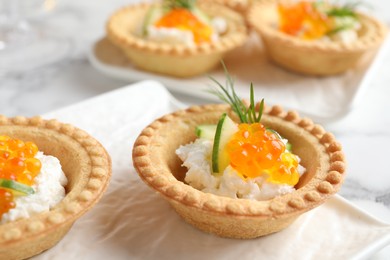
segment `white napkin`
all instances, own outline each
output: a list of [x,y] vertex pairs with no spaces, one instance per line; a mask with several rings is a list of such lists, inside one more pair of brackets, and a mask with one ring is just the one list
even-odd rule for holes
[[156,118],[177,109],[179,105],[161,84],[151,81],[145,81],[94,98],[72,106],[44,115],[45,118],[55,118],[63,122],[70,123],[89,132],[104,145],[112,157],[113,175],[108,190],[96,206],[76,222],[68,234],[55,246],[33,259],[189,259],[347,259],[359,259],[369,256],[390,242],[390,226],[378,221],[336,196],[323,205],[303,215],[288,228],[278,233],[257,239],[245,240],[225,239],[201,232],[183,221],[165,200],[140,180],[132,165],[131,152],[133,143],[142,129]]

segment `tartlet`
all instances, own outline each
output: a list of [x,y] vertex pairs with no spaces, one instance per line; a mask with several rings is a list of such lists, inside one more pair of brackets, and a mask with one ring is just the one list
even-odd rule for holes
[[0,259],[22,259],[30,257],[50,248],[62,239],[72,226],[75,221],[94,206],[102,196],[108,185],[111,174],[111,159],[103,146],[86,132],[69,124],[64,124],[54,120],[45,120],[39,117],[26,118],[21,116],[10,118],[0,115],[0,134],[6,135],[26,141],[31,141],[37,144],[38,148],[46,154],[57,157],[68,180],[68,183],[65,188],[66,192],[65,198],[50,211],[34,215],[29,218],[10,222],[0,225]]
[[137,32],[151,4],[143,3],[122,8],[111,16],[108,21],[106,28],[108,39],[116,46],[121,49],[134,65],[139,68],[148,71],[156,73],[179,77],[189,77],[204,73],[215,67],[227,52],[242,45],[247,38],[247,29],[243,17],[235,11],[221,5],[210,3],[199,3],[198,7],[211,17],[220,16],[224,18],[227,23],[227,30],[216,42],[203,43],[193,46],[179,45],[181,44],[174,45],[167,43],[160,43],[151,41],[139,36]]
[[225,5],[245,15],[248,9],[251,5],[254,0],[209,0],[207,1],[214,2]]
[[136,170],[144,182],[161,194],[186,221],[199,229],[222,237],[246,239],[262,236],[279,231],[287,227],[301,214],[322,204],[333,194],[339,190],[343,181],[346,164],[341,146],[332,134],[326,131],[320,126],[313,123],[310,119],[302,118],[294,111],[286,112],[279,106],[266,107],[263,113],[262,122],[265,126],[270,127],[289,140],[294,148],[294,153],[300,157],[302,165],[306,168],[306,172],[295,187],[297,191],[265,201],[260,201],[244,199],[234,199],[202,192],[184,183],[186,168],[181,166],[181,161],[174,152],[181,145],[189,143],[196,139],[195,126],[203,124],[216,124],[222,113],[226,112],[232,119],[238,120],[229,105],[205,105],[191,107],[185,110],[178,111],[156,120],[143,130],[135,142],[133,150],[133,162]]
[[336,41],[303,40],[279,31],[277,28],[278,21],[277,0],[260,0],[249,9],[247,18],[250,25],[255,29],[262,39],[264,45],[268,56],[271,60],[282,67],[292,71],[308,75],[321,76],[325,76],[339,74],[353,68],[359,64],[370,62],[384,40],[387,33],[386,27],[380,22],[374,18],[358,12],[356,14],[362,27],[358,30],[358,40],[351,43],[335,42]]

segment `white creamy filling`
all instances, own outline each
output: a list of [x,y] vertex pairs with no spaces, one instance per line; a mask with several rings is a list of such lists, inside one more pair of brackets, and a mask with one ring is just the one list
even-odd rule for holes
[[[341,42],[345,44],[349,44],[354,42],[354,41],[358,40],[359,36],[359,33],[358,33],[362,26],[360,22],[356,19],[351,17],[339,17],[335,18],[335,28],[344,28],[341,30],[336,32],[331,35],[326,35],[316,40],[327,42]],[[306,28],[312,25],[310,25],[304,24],[303,27],[300,32],[297,33],[296,37],[301,37],[308,28]],[[279,24],[274,24],[275,28],[279,28]]]
[[226,32],[227,30],[227,24],[226,20],[222,17],[214,17],[211,21],[211,25],[214,31],[219,35],[220,35]]
[[[267,176],[263,176],[252,179],[245,180],[239,176],[235,170],[230,165],[226,168],[222,175],[216,176],[211,173],[211,167],[209,162],[211,157],[212,149],[212,141],[204,139],[198,139],[194,142],[180,147],[176,150],[176,153],[183,162],[183,166],[187,167],[188,170],[184,181],[193,187],[204,192],[234,198],[241,198],[259,200],[266,200],[281,195],[293,192],[295,189],[294,187],[286,184],[279,184],[271,183],[266,181]],[[300,174],[304,174],[305,168],[299,165],[298,170]]]
[[8,212],[2,215],[0,222],[2,224],[10,221],[14,221],[21,218],[28,218],[35,214],[48,211],[61,201],[65,196],[65,189],[64,187],[67,183],[67,179],[61,168],[60,162],[56,157],[45,155],[41,152],[37,152],[36,158],[40,160],[42,165],[40,173],[35,177],[35,184],[33,187],[35,193],[27,196],[20,196],[15,198],[16,207],[12,209]]
[[336,27],[342,27],[347,28],[334,34],[330,37],[332,41],[338,41],[342,42],[346,44],[351,43],[357,40],[358,40],[358,32],[361,27],[361,25],[359,21],[354,18],[348,17],[341,18],[341,17],[335,19]]
[[[147,32],[146,39],[157,42],[172,44],[183,44],[187,46],[193,46],[195,45],[193,33],[188,30],[182,30],[174,28],[158,27],[151,25],[147,27]],[[221,17],[216,17],[211,20],[210,26],[213,28],[213,33],[211,37],[212,41],[216,41],[219,39],[219,35],[223,34],[227,29],[227,25],[225,20]]]
[[158,27],[160,28],[153,26],[148,26],[148,32],[146,38],[153,41],[158,42],[172,44],[183,44],[189,46],[194,45],[193,33],[191,31],[181,30],[174,28]]

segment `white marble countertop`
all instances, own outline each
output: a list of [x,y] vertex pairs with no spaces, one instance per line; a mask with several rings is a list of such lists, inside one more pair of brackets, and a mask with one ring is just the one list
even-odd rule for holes
[[[106,77],[93,68],[87,60],[87,53],[94,42],[104,34],[104,25],[108,16],[115,10],[131,1],[118,0],[112,1],[83,1],[70,0],[66,1],[58,1],[58,5],[52,12],[41,17],[35,18],[35,23],[50,29],[63,36],[70,48],[64,58],[53,64],[16,73],[0,74],[0,113],[9,116],[21,115],[30,116],[48,112],[124,86],[127,82]],[[339,194],[358,206],[385,222],[390,223],[390,171],[387,165],[388,149],[390,145],[390,101],[389,75],[390,55],[383,60],[384,64],[378,67],[364,92],[363,98],[356,104],[347,115],[336,122],[324,125],[326,129],[332,131],[343,145],[348,161],[348,176]],[[390,24],[390,15],[384,10],[389,10],[390,4],[379,0],[369,1],[377,17]],[[204,103],[205,101],[181,94],[173,93],[181,101],[188,104]],[[390,259],[390,245],[373,257],[373,259]]]

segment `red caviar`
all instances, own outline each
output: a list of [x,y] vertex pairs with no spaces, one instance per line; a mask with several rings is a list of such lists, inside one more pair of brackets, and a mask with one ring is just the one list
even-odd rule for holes
[[296,36],[300,38],[309,40],[321,38],[331,30],[333,21],[327,15],[316,8],[314,2],[306,1],[300,1],[294,4],[290,4],[282,3],[278,4],[279,20],[279,27],[281,31],[290,35]]
[[175,8],[156,22],[154,26],[158,27],[175,28],[180,30],[191,31],[194,36],[194,42],[198,44],[204,42],[211,42],[212,28],[201,21],[193,14],[189,10],[182,8]]
[[12,192],[5,190],[7,189],[1,189],[0,187],[0,219],[3,214],[7,212],[11,209],[15,207],[15,203],[13,200],[13,196]]
[[[34,185],[34,179],[39,173],[41,169],[41,163],[38,159],[34,158],[38,151],[38,147],[32,142],[24,142],[18,139],[13,139],[7,136],[0,136],[0,178],[16,181],[24,184],[30,186]],[[0,188],[0,216],[16,206],[13,200],[13,196],[12,192],[4,188]]]
[[297,169],[298,165],[298,158],[293,154],[286,151],[286,147],[282,140],[272,132],[267,130],[261,123],[254,123],[252,124],[239,124],[239,130],[230,140],[226,148],[230,158],[230,165],[244,178],[255,178],[267,173],[268,177],[268,181],[275,183],[281,183],[291,185],[295,185],[299,179],[299,174]]

